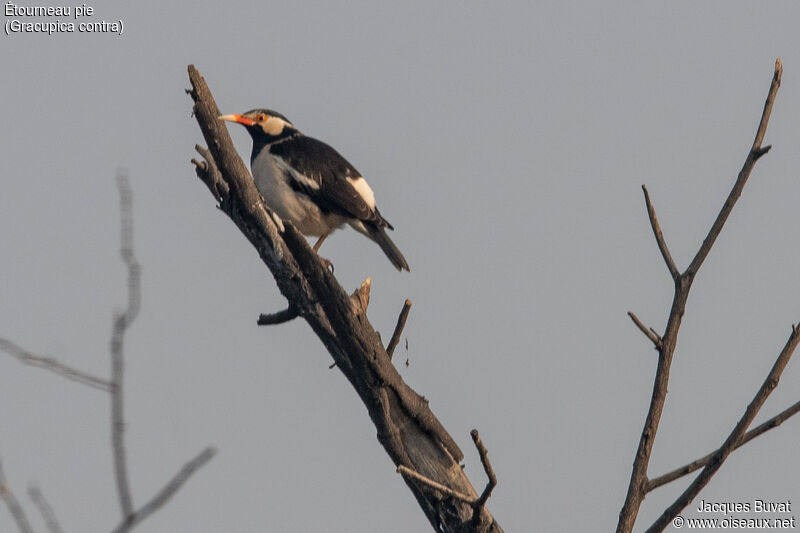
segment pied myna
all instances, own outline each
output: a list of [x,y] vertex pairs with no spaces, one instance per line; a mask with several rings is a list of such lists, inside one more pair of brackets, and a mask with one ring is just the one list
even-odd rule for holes
[[304,135],[282,114],[268,109],[255,109],[242,114],[224,115],[218,118],[243,125],[252,137],[251,171],[257,187],[267,204],[281,219],[289,221],[304,235],[319,237],[313,248],[317,251],[327,236],[346,223],[378,244],[398,271],[409,270],[406,260],[385,231],[394,228],[380,213],[376,206],[374,193],[360,173],[342,156],[326,143]]

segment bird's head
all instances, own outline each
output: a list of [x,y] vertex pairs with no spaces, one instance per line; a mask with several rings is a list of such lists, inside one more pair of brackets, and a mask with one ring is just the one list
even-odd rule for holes
[[223,115],[217,118],[223,120],[233,122],[243,125],[248,131],[254,140],[261,140],[269,142],[294,134],[298,131],[292,123],[284,116],[278,112],[266,109],[255,109],[241,114],[235,114]]

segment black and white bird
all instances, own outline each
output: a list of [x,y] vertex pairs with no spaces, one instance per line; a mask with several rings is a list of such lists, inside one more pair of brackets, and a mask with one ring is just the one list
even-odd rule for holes
[[386,233],[386,229],[395,229],[377,210],[373,191],[358,171],[332,147],[318,140],[304,135],[282,114],[268,109],[255,109],[242,114],[222,115],[220,119],[243,125],[252,137],[251,171],[256,185],[268,206],[283,220],[290,221],[303,235],[320,237],[314,246],[316,252],[327,236],[346,223],[378,244],[395,267],[401,271],[410,269],[403,255]]

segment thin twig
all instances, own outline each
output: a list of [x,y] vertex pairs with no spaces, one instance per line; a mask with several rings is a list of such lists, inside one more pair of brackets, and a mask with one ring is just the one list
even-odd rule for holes
[[702,471],[680,496],[664,512],[645,533],[654,533],[662,531],[679,512],[694,499],[694,498],[710,480],[732,451],[740,444],[747,429],[771,393],[777,386],[781,376],[800,340],[800,330],[793,325],[791,335],[766,378],[743,415],[721,447],[710,458]]
[[680,274],[668,249],[653,206],[646,186],[642,184],[642,188],[644,195],[649,219],[657,244],[673,280],[677,279]]
[[0,465],[0,497],[5,501],[7,506],[19,529],[20,533],[34,533],[24,510],[13,492],[9,487],[1,463]]
[[475,505],[476,499],[458,492],[448,487],[426,477],[409,468],[404,465],[399,465],[396,471],[405,477],[409,477],[441,493],[471,505]]
[[149,501],[139,509],[129,515],[114,529],[112,533],[123,533],[128,531],[162,507],[188,480],[192,475],[209,461],[215,455],[216,450],[210,447],[208,447],[190,461],[186,463],[176,475]]
[[40,356],[32,353],[4,338],[0,338],[0,350],[4,351],[22,363],[26,365],[32,366],[48,370],[65,378],[109,393],[111,389],[111,384],[106,380],[76,369],[62,363],[51,357]]
[[271,314],[260,314],[260,315],[257,321],[257,325],[275,325],[288,322],[299,316],[299,313],[297,309],[290,305],[288,308]]
[[40,490],[36,487],[29,487],[28,492],[29,496],[40,512],[50,533],[64,533],[56,516],[52,508]]
[[224,180],[219,170],[214,161],[213,156],[208,149],[199,145],[195,145],[195,150],[206,160],[201,162],[194,159],[190,161],[195,165],[197,175],[207,186],[219,204],[226,202],[229,195],[229,186]]
[[776,59],[774,74],[753,144],[744,164],[738,175],[736,182],[696,255],[687,269],[686,274],[692,276],[696,273],[708,254],[739,197],[757,160],[768,151],[770,147],[761,148],[776,95],[781,83],[782,71],[782,60]]
[[481,512],[497,483],[497,479],[489,460],[487,450],[481,440],[477,429],[473,429],[470,434],[477,449],[485,472],[488,478],[487,484],[479,498],[475,502],[473,508],[473,514],[472,521],[475,526],[480,522]]
[[641,330],[644,335],[648,337],[657,349],[661,346],[662,340],[660,336],[651,328],[647,328],[639,319],[633,312],[629,311],[628,315],[637,327]]
[[123,383],[124,363],[123,359],[124,337],[126,331],[138,314],[140,302],[140,267],[135,257],[133,246],[132,192],[126,173],[121,172],[116,176],[120,197],[121,225],[121,255],[128,272],[128,299],[126,311],[116,315],[113,322],[111,345],[112,370],[111,387],[112,444],[116,482],[123,520],[133,513],[133,505],[128,477],[124,437],[125,424],[123,400]]
[[410,299],[406,299],[403,307],[398,317],[397,323],[393,334],[386,348],[386,351],[390,359],[393,357],[393,353],[399,343],[401,335],[406,323],[410,310],[412,304]]

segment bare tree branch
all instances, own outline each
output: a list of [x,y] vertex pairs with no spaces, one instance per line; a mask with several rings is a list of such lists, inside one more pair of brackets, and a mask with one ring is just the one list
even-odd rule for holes
[[286,309],[270,314],[261,314],[257,321],[257,325],[275,325],[288,322],[299,316],[299,314],[297,310],[291,306]]
[[776,95],[781,83],[782,71],[782,60],[776,59],[774,74],[753,144],[751,149],[732,189],[715,221],[712,225],[700,248],[686,271],[685,275],[694,276],[699,269],[721,231],[736,202],[739,198],[757,160],[770,150],[770,146],[761,148]]
[[647,328],[633,312],[629,311],[628,315],[634,323],[646,337],[651,340],[657,350],[661,346],[662,338],[651,328]]
[[117,491],[123,519],[133,514],[133,505],[128,477],[126,454],[124,442],[125,421],[124,417],[123,390],[124,361],[123,354],[125,333],[138,314],[140,301],[140,267],[135,257],[133,246],[132,195],[127,175],[121,172],[116,176],[120,197],[121,223],[121,255],[128,272],[128,301],[126,310],[114,317],[111,342],[111,355],[112,363],[111,388],[112,444]]
[[399,343],[405,325],[412,305],[410,300],[406,299],[403,307],[399,315],[394,332],[386,348],[386,351],[390,359],[393,357],[393,353]]
[[113,533],[124,533],[128,531],[158,510],[184,485],[192,475],[209,461],[215,455],[216,450],[210,447],[208,447],[190,461],[186,463],[176,475],[150,500],[139,509],[127,516],[113,531]]
[[[668,390],[669,374],[679,331],[690,289],[696,274],[709,252],[741,193],[755,163],[767,151],[761,147],[775,97],[780,84],[782,69],[781,62],[777,59],[771,85],[753,145],[732,189],[722,209],[697,253],[686,271],[682,274],[675,276],[661,241],[659,245],[674,281],[674,294],[666,328],[659,346],[659,356],[650,405],[637,449],[625,501],[619,515],[617,533],[631,533],[642,502],[647,492],[648,482],[647,471],[654,443]],[[646,189],[644,189],[649,214],[657,241],[659,240],[657,226]],[[716,469],[708,471],[712,476]]]
[[[651,491],[693,472],[705,466],[720,450],[718,449],[692,462],[682,466],[674,470],[652,479],[647,483],[647,492]],[[742,446],[764,433],[780,425],[785,421],[800,411],[800,400],[777,415],[769,419],[755,428],[747,432],[734,448],[734,450]]]
[[206,160],[213,164],[208,165],[205,161],[199,162],[193,158],[191,161],[196,167],[196,173],[207,186],[217,201],[221,203],[227,199],[229,193],[228,186],[222,178],[217,168],[213,163],[213,158],[211,152],[205,148],[199,145],[195,145],[196,151]]
[[52,508],[40,490],[36,487],[29,487],[28,492],[29,496],[37,507],[44,520],[49,532],[52,533],[64,533],[56,516]]
[[21,533],[34,533],[24,510],[12,490],[8,485],[3,468],[0,462],[0,496],[5,502]]
[[473,429],[470,434],[477,449],[485,472],[488,478],[487,484],[479,498],[475,501],[473,509],[473,524],[477,526],[480,523],[481,515],[483,509],[497,483],[497,479],[490,462],[488,458],[488,452],[479,436],[477,429]]
[[673,280],[677,279],[680,274],[668,249],[653,206],[646,186],[642,184],[642,188],[644,195],[649,219],[657,244]]
[[697,494],[705,487],[712,477],[719,469],[728,456],[739,444],[748,428],[769,396],[778,384],[782,373],[791,358],[794,351],[800,341],[800,329],[792,325],[792,333],[768,375],[753,399],[747,407],[744,414],[719,450],[714,453],[701,472],[683,493],[664,512],[645,533],[654,533],[662,531],[679,512],[694,499]]
[[51,357],[40,356],[32,353],[4,338],[0,338],[0,350],[4,351],[24,364],[48,370],[65,378],[106,392],[110,392],[111,388],[110,382],[64,364]]

